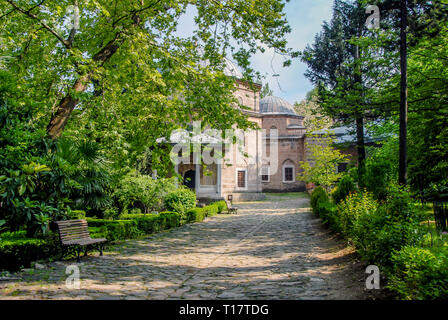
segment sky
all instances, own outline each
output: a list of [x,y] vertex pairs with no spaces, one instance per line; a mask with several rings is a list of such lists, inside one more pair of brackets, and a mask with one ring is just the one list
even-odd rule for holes
[[[306,95],[313,87],[311,83],[305,78],[304,73],[306,69],[306,65],[298,59],[294,59],[292,65],[286,68],[282,67],[283,57],[274,55],[273,50],[266,50],[263,54],[259,53],[251,59],[252,67],[266,77],[263,81],[263,84],[267,82],[275,95],[285,99],[291,103],[304,99]],[[288,46],[295,50],[302,51],[307,45],[313,43],[315,35],[320,32],[323,21],[329,21],[331,18],[333,0],[292,0],[286,4],[285,9],[286,17],[292,29],[291,33],[287,36]],[[189,10],[185,16],[180,20],[179,29],[182,34],[186,35],[194,30],[193,11]]]

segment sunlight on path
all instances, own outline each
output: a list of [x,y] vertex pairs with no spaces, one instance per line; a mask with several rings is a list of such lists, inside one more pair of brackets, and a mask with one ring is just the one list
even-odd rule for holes
[[239,208],[239,215],[221,215],[207,219],[202,223],[186,225],[178,229],[154,235],[142,240],[130,240],[116,246],[102,257],[96,255],[83,259],[80,268],[81,283],[79,289],[67,289],[65,285],[65,267],[74,262],[68,261],[51,263],[46,269],[17,274],[21,281],[9,282],[0,282],[0,299],[7,299],[363,299],[363,283],[357,280],[364,275],[353,273],[351,252],[333,237],[309,211],[309,200],[305,194],[271,194],[263,201],[234,204]]

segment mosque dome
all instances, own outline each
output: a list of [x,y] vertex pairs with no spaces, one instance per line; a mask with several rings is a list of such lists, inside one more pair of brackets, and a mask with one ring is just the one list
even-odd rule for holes
[[260,113],[265,114],[275,114],[288,115],[292,115],[296,116],[297,115],[295,111],[294,112],[294,108],[290,103],[283,99],[279,97],[272,96],[268,96],[260,100]]
[[[235,63],[228,59],[224,57],[224,61],[225,65],[223,70],[224,74],[230,77],[234,77],[238,79],[242,79],[243,78],[243,74],[240,69]],[[201,67],[205,67],[209,66],[210,63],[208,59],[204,59],[199,63]],[[202,48],[198,48],[198,54],[202,56],[204,55],[204,51]]]
[[234,77],[238,79],[242,79],[243,77],[243,75],[238,66],[230,60],[226,58],[225,59],[225,63],[224,74],[231,77]]

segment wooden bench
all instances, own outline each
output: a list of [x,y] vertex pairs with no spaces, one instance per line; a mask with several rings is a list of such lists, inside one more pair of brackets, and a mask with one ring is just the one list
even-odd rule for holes
[[77,262],[80,262],[80,254],[83,248],[85,249],[84,256],[87,256],[88,249],[92,247],[96,247],[100,251],[100,255],[103,256],[103,245],[108,240],[103,238],[93,239],[91,238],[88,229],[88,225],[86,220],[68,220],[64,221],[57,221],[55,222],[57,226],[60,240],[63,251],[62,256],[63,257],[65,253],[72,251],[77,254]]
[[231,202],[229,206],[229,201],[227,200],[225,200],[227,206],[227,210],[229,214],[233,214],[231,213],[237,214],[238,208],[232,206]]

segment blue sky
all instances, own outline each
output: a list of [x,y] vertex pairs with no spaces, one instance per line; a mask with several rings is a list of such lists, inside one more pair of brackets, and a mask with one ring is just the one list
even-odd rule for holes
[[[258,54],[251,60],[253,68],[266,77],[262,83],[268,82],[275,95],[283,98],[287,100],[291,103],[302,100],[312,88],[311,84],[303,75],[306,69],[306,65],[297,59],[293,61],[292,65],[286,68],[282,68],[283,58],[274,55],[273,51],[268,50],[263,54]],[[292,0],[286,4],[285,10],[289,24],[292,28],[292,32],[288,35],[287,39],[290,47],[296,50],[302,50],[310,43],[314,41],[315,34],[320,31],[323,21],[329,21],[331,16],[333,0]],[[179,27],[180,33],[187,34],[194,29],[193,12],[187,12],[183,19],[181,19]],[[278,77],[273,77],[274,74],[278,74]]]

